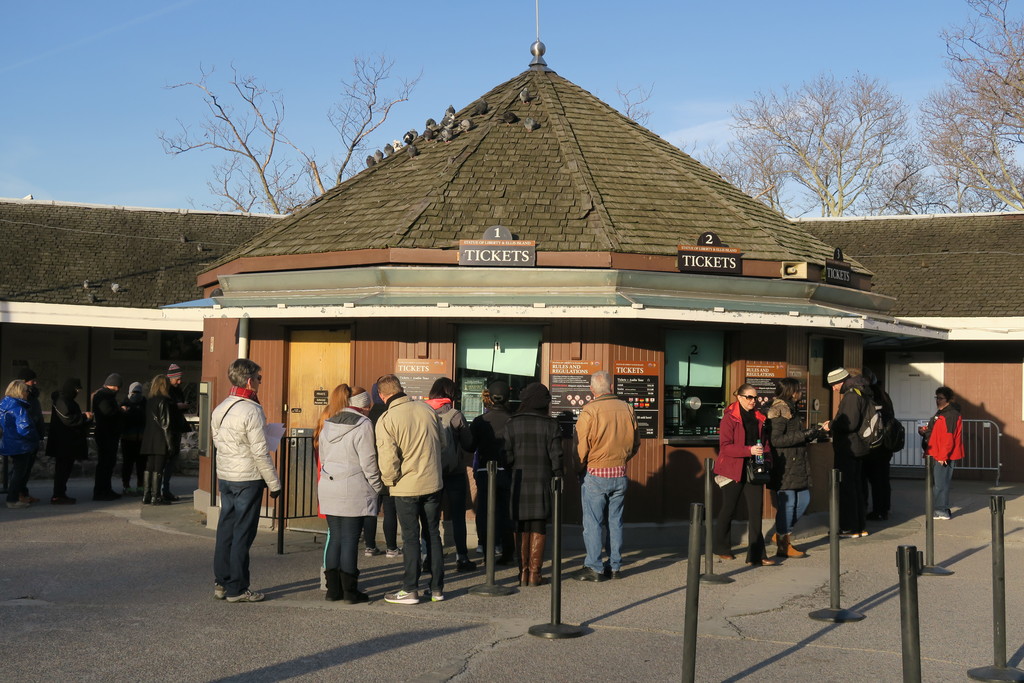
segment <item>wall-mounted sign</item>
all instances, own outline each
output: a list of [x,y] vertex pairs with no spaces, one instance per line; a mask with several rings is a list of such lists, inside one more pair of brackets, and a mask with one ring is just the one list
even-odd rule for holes
[[677,269],[681,272],[727,274],[742,274],[742,251],[723,244],[715,233],[707,232],[699,237],[696,245],[677,245]]
[[757,391],[758,397],[756,403],[757,408],[767,408],[775,394],[776,386],[774,379],[787,377],[787,363],[778,361],[746,361],[745,382],[752,385]]
[[571,436],[572,428],[582,409],[593,397],[590,391],[590,376],[602,369],[600,361],[551,361],[549,368],[549,387],[552,398],[550,406],[550,415],[558,420],[564,437]]
[[395,369],[395,374],[401,381],[404,393],[415,400],[422,400],[428,398],[430,389],[435,381],[442,377],[449,377],[448,361],[443,359],[397,359]]
[[328,405],[329,399],[329,391],[324,389],[318,389],[313,391],[314,395],[313,400],[314,405]]
[[459,266],[521,267],[533,267],[536,263],[536,245],[535,241],[515,240],[459,240]]
[[825,262],[825,267],[823,271],[823,278],[825,283],[834,285],[850,287],[852,283],[852,269],[848,263],[827,259]]
[[659,398],[658,377],[660,373],[659,364],[653,361],[643,362],[633,362],[622,361],[614,363],[614,391],[618,397],[632,406],[640,428],[641,438],[656,438],[658,433],[659,415]]

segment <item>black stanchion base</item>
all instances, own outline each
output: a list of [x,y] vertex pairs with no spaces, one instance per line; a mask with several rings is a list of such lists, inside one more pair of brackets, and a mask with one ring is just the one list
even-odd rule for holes
[[952,575],[956,572],[936,565],[929,565],[920,568],[919,575],[940,576],[947,576]]
[[491,597],[507,596],[517,592],[513,588],[492,584],[479,584],[468,589],[469,594]]
[[735,580],[728,576],[717,574],[702,574],[700,577],[700,583],[717,584],[726,584],[735,582]]
[[826,621],[840,623],[859,621],[864,619],[865,615],[850,610],[839,608],[828,608],[810,612],[808,616],[813,619],[821,621]]
[[1013,667],[1007,667],[988,666],[968,670],[968,675],[972,680],[999,682],[1005,681],[1018,682],[1024,681],[1024,671]]
[[581,627],[563,624],[555,624],[548,623],[531,626],[528,630],[529,634],[538,637],[550,639],[561,639],[578,637],[583,635],[584,631]]

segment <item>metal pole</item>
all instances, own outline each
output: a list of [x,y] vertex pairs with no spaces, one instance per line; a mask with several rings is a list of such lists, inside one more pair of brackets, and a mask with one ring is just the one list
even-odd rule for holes
[[900,545],[897,550],[897,564],[899,576],[900,596],[901,634],[903,662],[903,683],[918,683],[922,680],[921,673],[920,631],[919,623],[917,579],[919,568],[919,555],[916,546]]
[[840,623],[863,620],[866,616],[854,611],[840,608],[840,550],[839,527],[839,492],[842,473],[837,469],[832,469],[829,492],[830,496],[829,517],[830,556],[830,608],[810,612],[809,617],[816,620]]
[[1007,667],[1006,649],[1005,592],[1004,523],[1005,500],[1003,496],[990,496],[990,509],[992,516],[992,569],[993,591],[993,644],[994,662],[993,666],[976,668],[968,671],[968,675],[971,679],[983,681],[1024,681],[1024,671],[1014,667]]
[[487,464],[487,509],[485,555],[485,583],[470,588],[468,592],[472,594],[492,597],[509,595],[513,593],[513,589],[495,584],[495,565],[496,501],[497,494],[496,490],[497,464],[496,460],[489,460]]
[[528,631],[531,635],[551,639],[557,639],[577,637],[583,635],[583,629],[577,626],[561,624],[561,594],[560,585],[561,581],[562,521],[562,501],[563,479],[559,477],[554,477],[551,482],[553,516],[551,598],[551,619],[550,623],[531,626]]
[[297,439],[291,439],[283,438],[279,447],[281,467],[281,481],[282,485],[281,494],[276,501],[277,521],[277,554],[284,555],[284,536],[286,516],[286,503],[288,496],[287,492],[288,484],[288,471],[289,457],[291,449],[290,447]]
[[699,603],[701,535],[704,512],[704,504],[694,502],[691,507],[687,581],[685,606],[682,672],[682,680],[691,683],[695,682],[696,646]]
[[704,462],[705,471],[704,486],[704,539],[705,572],[700,578],[701,582],[708,583],[725,584],[734,582],[733,578],[722,575],[716,575],[714,571],[713,532],[713,522],[711,512],[713,508],[713,466],[715,462],[713,458],[707,458]]
[[920,567],[918,572],[922,575],[939,576],[950,576],[955,572],[936,565],[934,559],[934,474],[933,469],[936,461],[932,458],[927,458],[926,467],[925,522],[926,538],[925,561],[924,566]]

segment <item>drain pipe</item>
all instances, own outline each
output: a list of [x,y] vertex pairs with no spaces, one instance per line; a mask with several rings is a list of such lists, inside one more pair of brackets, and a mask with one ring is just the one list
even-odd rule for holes
[[239,320],[238,337],[238,358],[243,359],[248,358],[249,352],[249,327],[250,319],[248,314],[244,314]]

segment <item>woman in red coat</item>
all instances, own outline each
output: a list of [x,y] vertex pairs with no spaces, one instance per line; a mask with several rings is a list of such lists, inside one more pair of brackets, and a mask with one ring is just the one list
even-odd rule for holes
[[938,388],[935,393],[937,411],[927,426],[918,430],[922,435],[925,455],[933,459],[930,465],[933,469],[933,519],[951,520],[951,510],[949,506],[949,489],[955,462],[964,458],[960,405],[952,401],[954,392],[949,388],[944,386]]
[[735,559],[731,547],[731,525],[742,497],[746,502],[748,522],[748,547],[746,563],[753,566],[770,566],[777,563],[767,557],[762,530],[762,516],[763,484],[752,484],[746,481],[745,466],[747,457],[763,458],[770,469],[770,449],[767,443],[764,415],[755,410],[757,390],[751,384],[743,384],[736,392],[737,401],[725,408],[719,431],[720,449],[714,466],[715,480],[722,490],[722,504],[714,529],[714,553],[722,559]]

